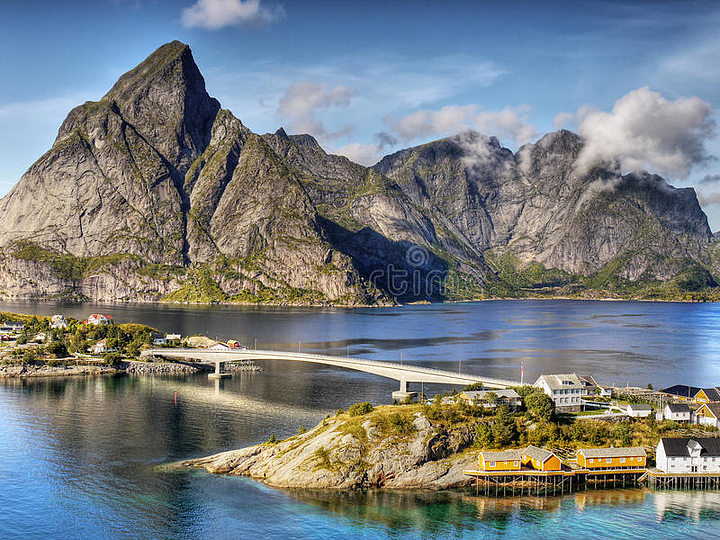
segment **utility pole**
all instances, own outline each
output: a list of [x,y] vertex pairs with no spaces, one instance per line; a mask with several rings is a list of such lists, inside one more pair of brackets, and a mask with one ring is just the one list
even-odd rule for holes
[[298,353],[300,353],[301,346],[301,342],[299,339],[298,341]]
[[257,339],[255,336],[254,341],[254,349],[257,350]]
[[402,367],[403,363],[402,352],[400,352],[400,364]]

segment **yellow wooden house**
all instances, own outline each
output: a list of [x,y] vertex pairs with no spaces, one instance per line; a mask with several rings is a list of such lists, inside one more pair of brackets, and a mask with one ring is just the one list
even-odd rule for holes
[[698,424],[716,427],[720,427],[720,403],[705,403],[695,412]]
[[694,397],[694,401],[699,404],[712,403],[716,403],[720,402],[720,389],[715,387],[713,388],[709,388],[701,389],[696,393]]
[[501,451],[481,452],[478,458],[478,462],[480,470],[488,472],[497,471],[497,472],[508,471],[519,471],[521,468],[521,457],[519,452],[515,450],[509,450],[507,451]]
[[604,469],[632,469],[645,468],[647,461],[647,454],[643,447],[629,447],[627,448],[593,448],[581,449],[577,451],[577,463],[580,468],[595,470]]
[[529,466],[536,470],[545,472],[556,471],[560,471],[562,468],[562,462],[554,453],[548,450],[531,445],[521,451],[522,464]]

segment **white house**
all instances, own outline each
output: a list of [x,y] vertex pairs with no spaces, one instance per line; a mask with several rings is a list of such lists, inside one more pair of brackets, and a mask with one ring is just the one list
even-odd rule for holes
[[649,417],[652,412],[652,406],[645,404],[641,404],[631,403],[627,405],[626,410],[627,415],[634,418],[645,418]]
[[51,322],[50,327],[54,329],[67,329],[69,325],[68,325],[67,321],[64,316],[65,315],[58,314],[51,316]]
[[167,343],[167,339],[163,337],[157,337],[153,339],[153,345],[166,345]]
[[663,415],[664,419],[679,422],[684,422],[691,423],[692,409],[687,404],[673,403],[667,403],[663,410]]
[[558,374],[554,375],[541,375],[533,386],[542,389],[544,393],[551,397],[558,411],[578,411],[582,409],[583,403],[582,397],[586,391],[582,383],[576,374]]
[[508,389],[504,390],[498,390],[464,391],[459,394],[457,399],[465,400],[471,405],[480,404],[491,407],[495,407],[495,404],[488,401],[488,394],[495,394],[497,397],[497,404],[506,405],[510,408],[517,408],[522,402],[518,393],[512,389]]
[[222,351],[229,350],[229,348],[227,344],[220,342],[215,342],[215,343],[207,348],[210,350],[217,350]]
[[108,315],[100,314],[91,314],[86,321],[87,324],[98,325],[110,324],[112,321],[112,317]]
[[720,473],[720,438],[662,438],[658,444],[656,452],[656,465],[658,469],[667,473]]
[[165,338],[167,341],[171,341],[175,340],[179,341],[182,339],[182,335],[178,333],[167,333],[169,334],[165,334]]

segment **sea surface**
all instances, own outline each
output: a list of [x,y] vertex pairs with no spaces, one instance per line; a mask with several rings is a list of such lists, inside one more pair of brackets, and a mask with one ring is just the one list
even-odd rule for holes
[[[327,415],[358,401],[388,402],[397,382],[333,367],[276,361],[263,363],[264,372],[235,374],[231,380],[209,381],[204,374],[184,377],[138,376],[0,381],[0,538],[571,538],[684,538],[693,533],[720,537],[720,492],[654,492],[640,489],[582,492],[564,497],[534,498],[485,498],[463,493],[398,492],[338,493],[276,490],[245,478],[209,475],[201,471],[161,472],[158,465],[226,450],[294,434],[300,426],[312,426]],[[415,364],[518,380],[522,361],[527,383],[540,374],[571,371],[593,374],[600,382],[660,387],[680,383],[700,386],[720,385],[720,304],[559,301],[500,301],[351,310],[339,309],[261,308],[23,303],[1,303],[0,310],[42,314],[60,313],[80,317],[96,311],[110,314],[119,322],[142,322],[165,331],[238,339],[252,347],[312,351]],[[426,394],[446,389],[428,384]]]

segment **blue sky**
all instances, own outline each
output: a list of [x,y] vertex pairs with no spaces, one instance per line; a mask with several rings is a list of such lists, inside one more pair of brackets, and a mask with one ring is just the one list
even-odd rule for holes
[[[241,0],[114,0],[47,2],[2,2],[0,25],[0,194],[6,192],[38,157],[50,147],[62,120],[74,105],[101,97],[117,78],[165,42],[178,39],[190,45],[211,93],[254,131],[263,133],[284,125],[289,132],[310,131],[326,148],[369,164],[383,154],[471,127],[496,136],[513,149],[563,125],[594,138],[597,157],[611,158],[621,144],[634,147],[632,155],[616,156],[630,167],[637,163],[665,175],[673,185],[696,187],[714,230],[720,229],[720,164],[707,156],[720,156],[720,141],[714,135],[720,104],[720,1],[616,2],[452,2]],[[655,133],[636,133],[646,125],[655,124]],[[660,109],[661,123],[646,119]]]

